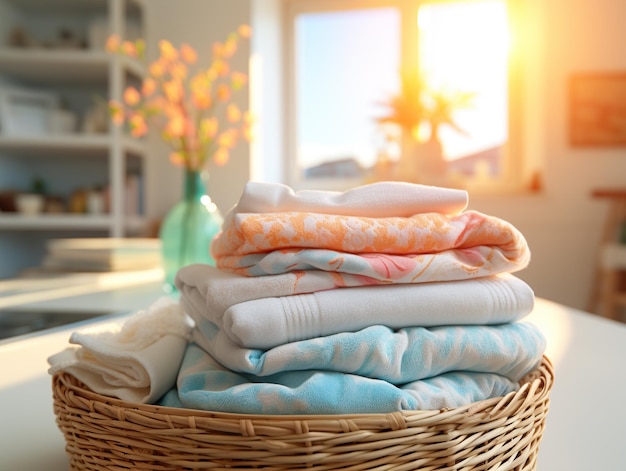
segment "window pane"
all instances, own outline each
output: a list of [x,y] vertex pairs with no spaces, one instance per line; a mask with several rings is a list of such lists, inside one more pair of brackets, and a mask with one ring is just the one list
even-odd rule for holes
[[297,135],[296,150],[301,176],[308,177],[359,177],[361,169],[372,167],[376,160],[379,134],[376,119],[381,113],[378,103],[398,89],[398,75],[400,60],[400,13],[392,7],[360,10],[316,13],[298,15],[296,22],[296,104]]
[[482,166],[482,172],[488,171],[493,176],[499,173],[508,132],[508,43],[509,37],[506,4],[504,0],[489,0],[485,1],[423,4],[418,10],[419,58],[419,67],[428,86],[436,90],[445,90],[475,93],[471,107],[456,110],[452,116],[462,133],[449,126],[442,126],[439,135],[446,160],[450,161],[449,171],[468,174],[472,174],[478,166]]

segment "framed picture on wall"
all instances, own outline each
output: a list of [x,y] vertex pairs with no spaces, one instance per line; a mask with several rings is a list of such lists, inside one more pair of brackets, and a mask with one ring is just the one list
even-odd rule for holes
[[573,76],[570,81],[570,141],[573,146],[626,146],[626,72],[615,72],[613,73],[599,73],[577,74]]

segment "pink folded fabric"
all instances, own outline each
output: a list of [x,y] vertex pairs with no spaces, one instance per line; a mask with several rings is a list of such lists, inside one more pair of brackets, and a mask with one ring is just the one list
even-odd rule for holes
[[520,257],[510,259],[498,248],[483,246],[464,249],[455,249],[429,254],[407,255],[379,254],[356,254],[319,249],[302,249],[280,250],[264,253],[246,255],[225,256],[219,260],[219,269],[248,277],[252,276],[277,275],[292,272],[296,274],[298,285],[309,285],[319,281],[320,275],[316,272],[323,271],[333,275],[331,281],[338,287],[406,283],[422,283],[436,281],[450,281],[482,277],[505,272],[514,273],[526,267],[529,261],[530,253],[526,249]]

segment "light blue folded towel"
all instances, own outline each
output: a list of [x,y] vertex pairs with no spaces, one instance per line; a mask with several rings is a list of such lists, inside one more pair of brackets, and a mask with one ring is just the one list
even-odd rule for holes
[[545,338],[539,329],[532,324],[520,322],[489,326],[478,325],[468,326],[411,327],[394,330],[382,325],[372,326],[356,332],[347,332],[284,344],[267,350],[250,349],[238,346],[216,325],[205,319],[200,319],[197,323],[191,339],[223,366],[233,371],[263,377],[301,370],[321,370],[352,374],[386,381],[393,384],[403,384],[453,371],[466,371],[498,374],[516,382],[539,363],[546,346]]
[[170,391],[161,399],[160,404],[166,406],[224,412],[252,414],[322,414],[385,413],[403,410],[426,410],[457,407],[481,400],[504,395],[517,389],[519,385],[507,378],[494,373],[452,372],[398,386],[383,380],[356,375],[323,370],[291,371],[262,378],[252,375],[236,373],[224,367],[197,345],[191,343],[188,347],[181,367],[176,387]]

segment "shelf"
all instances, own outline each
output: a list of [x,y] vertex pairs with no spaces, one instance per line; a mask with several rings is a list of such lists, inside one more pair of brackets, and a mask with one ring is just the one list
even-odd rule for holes
[[[110,229],[112,224],[112,219],[110,215],[61,214],[24,215],[17,213],[0,213],[0,231],[15,230],[74,230],[97,231],[106,231]],[[136,232],[144,228],[146,221],[144,217],[138,216],[127,216],[125,219],[125,226],[128,231],[132,232]]]
[[[108,2],[105,0],[56,0],[52,2],[49,0],[4,0],[16,7],[31,14],[38,14],[44,12],[51,12],[55,13],[61,10],[81,11],[89,13],[101,11],[106,11]],[[145,4],[145,0],[128,0],[124,3],[126,7],[126,14],[136,14],[144,8]]]
[[[148,228],[149,220],[142,210],[130,205],[136,200],[143,202],[145,197],[144,186],[149,148],[147,139],[136,139],[123,129],[110,126],[102,133],[85,133],[77,129],[97,129],[93,127],[75,127],[76,132],[67,133],[11,134],[12,130],[28,130],[14,121],[13,111],[9,107],[2,117],[16,127],[4,126],[0,130],[0,173],[2,186],[20,191],[32,173],[44,178],[59,197],[72,194],[73,188],[108,187],[109,212],[102,214],[73,214],[65,207],[66,214],[47,213],[32,215],[0,211],[0,234],[9,234],[9,243],[0,249],[0,258],[5,262],[0,269],[0,277],[8,275],[36,256],[37,248],[24,245],[19,239],[25,234],[36,237],[36,245],[58,234],[121,237],[140,234]],[[146,0],[0,0],[0,33],[5,40],[0,42],[0,87],[10,90],[15,87],[51,95],[64,103],[78,119],[88,117],[96,105],[93,98],[121,100],[126,86],[139,84],[147,74],[147,67],[144,61],[106,52],[103,44],[107,31],[144,36]],[[67,29],[81,41],[81,47],[62,42],[62,29]],[[20,29],[33,41],[19,41]],[[82,47],[83,43],[96,45],[92,48]],[[18,119],[29,119],[24,112]],[[20,47],[16,44],[24,44],[31,47]]]
[[[112,138],[107,134],[76,134],[56,134],[29,136],[25,135],[8,136],[0,134],[0,152],[9,152],[25,156],[36,156],[40,157],[45,153],[45,157],[65,157],[70,156],[93,157],[107,157],[111,147]],[[126,154],[139,157],[145,157],[146,147],[143,141],[128,137],[123,140],[122,148]]]
[[135,77],[145,77],[145,68],[142,63],[125,57],[113,56],[103,51],[81,50],[73,50],[0,48],[0,73],[9,75],[15,78],[39,85],[96,85],[103,86],[108,83],[110,65],[116,60],[120,60],[123,68],[131,75]]
[[31,12],[51,11],[53,9],[71,9],[80,8],[88,11],[95,10],[105,10],[107,6],[106,0],[58,0],[54,2],[50,2],[49,0],[8,0],[8,3],[12,4],[21,9]]

